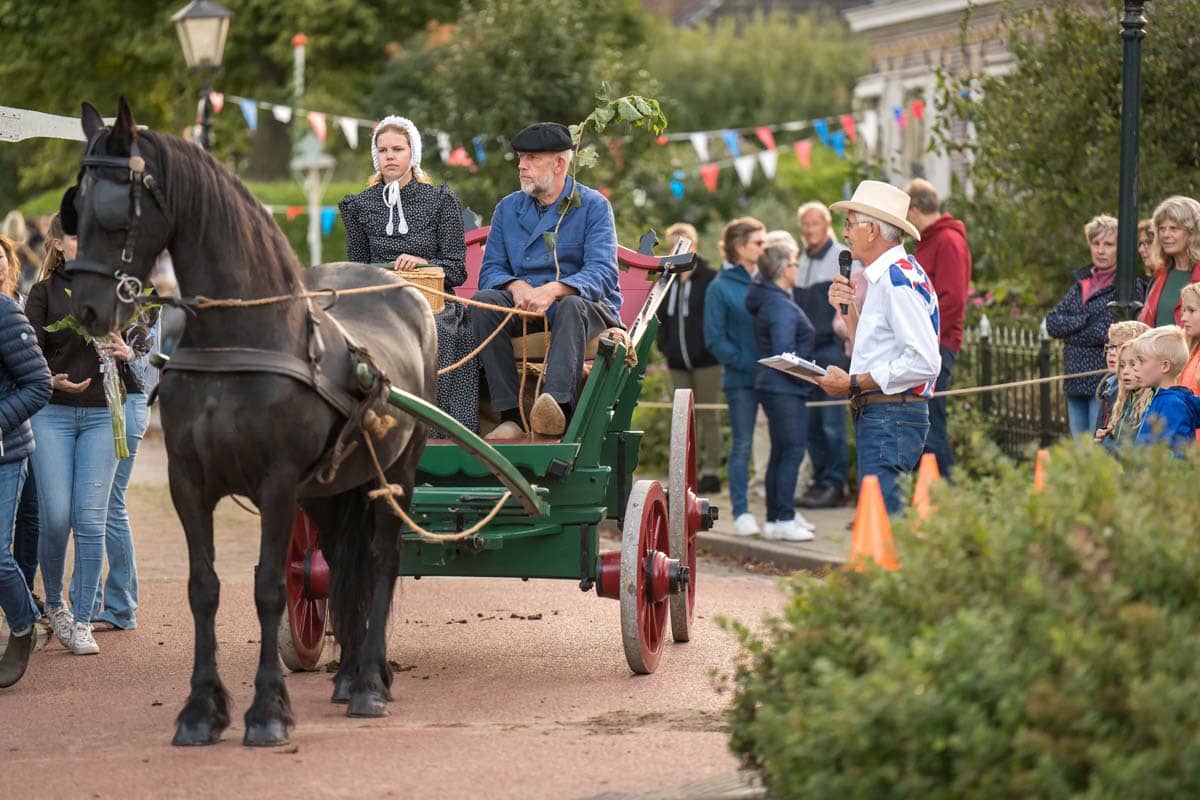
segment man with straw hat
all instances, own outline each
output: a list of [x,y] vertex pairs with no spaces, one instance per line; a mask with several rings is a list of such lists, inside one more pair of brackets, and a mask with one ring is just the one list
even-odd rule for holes
[[878,477],[889,515],[897,513],[905,506],[897,481],[900,475],[917,467],[929,427],[928,402],[940,371],[939,314],[936,294],[922,266],[902,248],[904,233],[919,241],[920,233],[907,218],[910,195],[886,183],[868,180],[859,184],[851,200],[833,204],[830,208],[847,212],[843,236],[854,258],[864,265],[865,297],[860,307],[855,301],[855,292],[848,279],[838,274],[829,290],[829,303],[847,311],[845,319],[853,350],[849,373],[834,365],[817,382],[827,394],[837,397],[849,395],[856,428],[859,482],[872,473]]

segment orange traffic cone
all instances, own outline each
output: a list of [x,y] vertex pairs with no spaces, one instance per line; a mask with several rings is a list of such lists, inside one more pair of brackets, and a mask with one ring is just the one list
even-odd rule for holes
[[869,475],[864,477],[859,489],[859,499],[853,526],[851,546],[848,562],[852,569],[859,570],[864,568],[867,559],[872,559],[886,570],[891,571],[899,569],[890,523],[877,476]]
[[1048,467],[1049,459],[1049,452],[1045,449],[1039,449],[1036,454],[1033,483],[1033,490],[1038,493],[1045,488],[1046,471]]
[[937,463],[936,455],[932,453],[924,453],[920,459],[918,471],[911,504],[915,509],[920,519],[927,519],[934,509],[931,502],[930,493],[932,485],[941,478]]

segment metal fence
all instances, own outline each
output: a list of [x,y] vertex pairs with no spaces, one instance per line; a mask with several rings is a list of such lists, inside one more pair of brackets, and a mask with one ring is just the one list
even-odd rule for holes
[[[1048,336],[1043,322],[1038,330],[1028,326],[992,326],[985,315],[977,327],[964,330],[964,343],[954,370],[954,389],[971,385],[986,386],[1063,375],[1062,342]],[[1006,454],[1019,459],[1027,458],[1035,448],[1048,446],[1058,438],[1070,435],[1065,397],[1061,380],[986,392],[968,396],[971,403],[978,405],[993,438]]]

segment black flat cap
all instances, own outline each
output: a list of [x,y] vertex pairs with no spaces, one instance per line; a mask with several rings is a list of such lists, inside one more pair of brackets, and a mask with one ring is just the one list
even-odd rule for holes
[[540,122],[526,127],[511,140],[511,146],[515,152],[559,152],[573,149],[573,145],[568,128],[558,123],[546,122]]
[[60,221],[64,234],[72,236],[78,235],[78,215],[75,205],[75,198],[79,187],[75,185],[66,190],[63,196],[60,206]]

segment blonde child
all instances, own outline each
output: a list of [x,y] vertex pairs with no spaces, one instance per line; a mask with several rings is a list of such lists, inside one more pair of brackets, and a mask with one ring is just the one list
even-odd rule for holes
[[1112,414],[1119,389],[1118,368],[1118,352],[1121,346],[1148,330],[1150,326],[1138,321],[1120,321],[1109,326],[1104,352],[1109,375],[1105,376],[1097,386],[1096,395],[1099,411],[1097,417],[1097,440],[1103,438],[1102,432],[1111,426]]
[[1187,448],[1195,446],[1196,429],[1200,422],[1200,399],[1188,389],[1177,384],[1181,372],[1190,357],[1184,332],[1177,326],[1169,325],[1153,329],[1134,339],[1130,345],[1134,358],[1133,369],[1139,388],[1152,390],[1154,395],[1138,430],[1134,444],[1142,445],[1167,442],[1178,456],[1183,456]]
[[1178,385],[1185,387],[1194,393],[1200,394],[1200,283],[1190,283],[1181,290],[1181,327],[1187,338],[1190,356],[1180,375]]
[[1115,454],[1132,445],[1147,409],[1153,396],[1153,391],[1139,388],[1134,370],[1134,358],[1132,350],[1132,340],[1118,346],[1116,353],[1118,388],[1108,426],[1097,431],[1097,441],[1109,452]]

